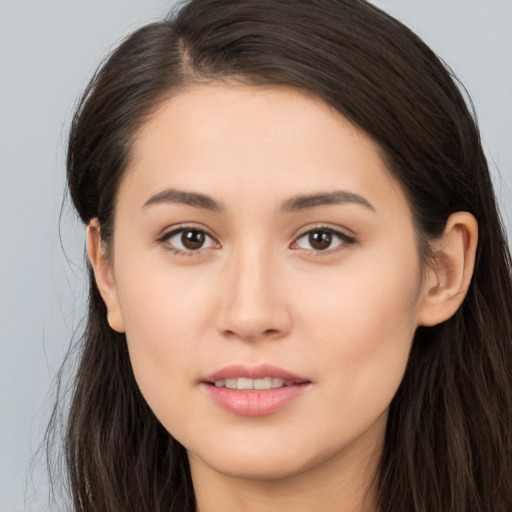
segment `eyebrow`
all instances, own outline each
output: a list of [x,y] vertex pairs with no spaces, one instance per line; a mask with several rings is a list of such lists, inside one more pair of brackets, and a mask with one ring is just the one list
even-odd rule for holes
[[[336,191],[326,192],[305,195],[298,195],[284,202],[282,207],[282,211],[287,212],[295,212],[311,208],[322,206],[345,204],[349,203],[361,205],[370,210],[375,211],[375,208],[363,197],[357,194],[341,190]],[[180,190],[172,188],[157,193],[152,196],[144,203],[143,208],[147,207],[154,204],[164,204],[168,203],[183,204],[198,208],[216,212],[220,212],[224,209],[221,204],[209,196],[201,193]]]
[[143,208],[156,204],[164,204],[168,203],[185,204],[197,208],[218,212],[222,211],[222,208],[220,204],[212,198],[206,195],[199,193],[179,190],[172,188],[159,192],[152,196],[144,203]]
[[282,209],[286,212],[294,212],[320,206],[335,205],[351,203],[360,205],[370,210],[375,211],[375,209],[368,200],[357,194],[341,190],[336,191],[317,193],[309,195],[301,195],[293,197],[285,202]]

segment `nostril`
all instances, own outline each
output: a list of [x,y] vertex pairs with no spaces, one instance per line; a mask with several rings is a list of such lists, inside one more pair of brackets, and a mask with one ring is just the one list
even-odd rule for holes
[[225,297],[216,313],[215,325],[216,331],[227,339],[258,340],[268,340],[280,338],[290,331],[291,323],[291,316],[285,303],[274,296],[260,294],[258,300],[251,294],[252,300],[248,300],[247,294],[242,297],[235,295]]
[[278,337],[280,336],[280,330],[272,328],[257,332],[256,331],[250,332],[248,330],[244,332],[239,332],[234,330],[226,329],[223,333],[225,337],[230,338],[239,338],[251,341],[259,339],[264,339]]

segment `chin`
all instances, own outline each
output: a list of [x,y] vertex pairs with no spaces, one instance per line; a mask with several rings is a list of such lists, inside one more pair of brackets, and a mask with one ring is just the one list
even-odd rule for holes
[[290,443],[275,439],[271,442],[259,440],[249,443],[225,443],[215,446],[203,446],[197,451],[189,450],[188,454],[192,465],[196,463],[207,466],[216,472],[234,478],[256,480],[280,480],[295,476],[313,469],[329,459],[334,454],[306,450],[307,443],[302,442],[297,438]]
[[231,455],[229,458],[219,459],[213,461],[207,460],[202,460],[203,464],[207,464],[216,472],[232,478],[247,480],[255,480],[266,481],[287,479],[307,471],[311,466],[303,461],[295,460],[291,460],[290,457],[270,457],[268,454],[262,453],[257,458],[249,459]]

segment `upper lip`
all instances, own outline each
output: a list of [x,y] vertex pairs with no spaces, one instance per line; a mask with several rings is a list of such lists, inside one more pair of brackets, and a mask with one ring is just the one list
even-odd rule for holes
[[227,366],[209,375],[203,379],[203,382],[212,383],[221,380],[241,377],[244,378],[256,379],[271,378],[278,378],[295,383],[311,382],[307,378],[300,376],[280,367],[268,364],[262,364],[254,366],[250,366],[241,364]]

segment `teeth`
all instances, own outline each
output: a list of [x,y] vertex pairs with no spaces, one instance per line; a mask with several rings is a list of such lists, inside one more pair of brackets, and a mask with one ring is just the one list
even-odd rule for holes
[[283,387],[283,385],[289,385],[293,384],[291,382],[287,383],[285,383],[283,379],[277,378],[272,378],[271,381],[271,388],[273,389]]
[[237,385],[237,389],[242,390],[249,390],[254,389],[254,383],[253,379],[245,378],[238,378]]
[[[230,389],[237,389],[237,383],[238,379],[233,379],[226,379],[225,382],[225,387],[229,388]],[[219,382],[218,380],[217,382]]]
[[271,389],[272,379],[268,378],[264,378],[262,379],[255,379],[253,385],[253,389],[258,390],[262,390]]
[[218,380],[214,383],[216,387],[225,387],[229,389],[246,390],[263,390],[280,388],[284,386],[288,386],[294,383],[291,381],[286,381],[280,378],[268,378],[253,379],[247,378],[233,378]]

